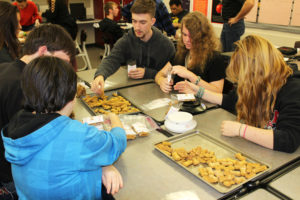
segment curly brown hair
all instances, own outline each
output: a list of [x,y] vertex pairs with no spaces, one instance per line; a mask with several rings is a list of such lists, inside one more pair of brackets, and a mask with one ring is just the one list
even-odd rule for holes
[[[213,56],[213,52],[220,50],[220,42],[217,38],[215,34],[212,26],[209,22],[207,18],[202,13],[195,11],[197,12],[192,12],[188,14],[182,19],[181,24],[181,33],[184,26],[189,31],[192,45],[192,47],[190,50],[190,55],[192,59],[187,69],[194,69],[196,65],[201,67],[200,71],[203,72],[206,64],[209,59]],[[189,50],[184,46],[182,36],[177,45],[177,51],[175,57],[175,62],[179,63],[183,63],[187,54]]]
[[236,105],[237,115],[237,119],[245,121],[247,124],[262,128],[266,125],[270,118],[274,108],[278,92],[286,82],[288,77],[293,73],[292,69],[286,64],[281,53],[267,40],[257,35],[250,35],[241,40],[236,43],[237,46],[226,72],[228,77],[233,83],[237,83],[237,90],[238,100]]

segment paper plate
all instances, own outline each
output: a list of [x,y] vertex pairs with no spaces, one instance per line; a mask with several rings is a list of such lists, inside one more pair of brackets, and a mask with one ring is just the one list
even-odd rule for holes
[[184,133],[189,131],[195,128],[197,124],[198,123],[194,120],[190,121],[189,123],[183,124],[174,123],[170,121],[167,119],[164,124],[167,130],[168,130],[175,133]]

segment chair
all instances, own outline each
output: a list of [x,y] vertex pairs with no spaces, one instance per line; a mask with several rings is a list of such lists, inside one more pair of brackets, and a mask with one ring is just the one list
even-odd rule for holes
[[104,45],[105,50],[104,51],[103,58],[107,57],[110,53],[111,49],[112,49],[115,42],[113,36],[108,32],[102,32],[103,37]]
[[81,45],[78,44],[77,40],[75,40],[75,42],[76,48],[78,52],[76,56],[79,57],[81,57],[85,65],[83,65],[85,66],[76,70],[78,71],[82,71],[88,69],[92,69],[91,63],[86,49],[86,41],[87,35],[85,31],[83,30],[82,29],[80,36],[80,41]]

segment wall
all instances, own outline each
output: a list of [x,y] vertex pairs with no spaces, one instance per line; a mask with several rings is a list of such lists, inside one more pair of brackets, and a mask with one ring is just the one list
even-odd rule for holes
[[[253,27],[252,23],[250,28],[247,23],[245,33],[243,36],[244,37],[250,34],[256,34],[261,36],[267,39],[275,45],[278,46],[289,46],[293,47],[295,42],[300,40],[300,34],[298,33],[294,33],[286,31],[267,30],[266,28],[253,28]],[[217,35],[220,36],[222,28],[222,24],[214,23],[213,22],[213,26]],[[210,21],[211,18],[211,14],[212,0],[208,0],[208,15],[207,15]],[[169,0],[163,0],[166,5],[169,10]],[[193,6],[193,0],[191,0],[190,10],[192,10]],[[300,26],[297,31],[299,32]]]

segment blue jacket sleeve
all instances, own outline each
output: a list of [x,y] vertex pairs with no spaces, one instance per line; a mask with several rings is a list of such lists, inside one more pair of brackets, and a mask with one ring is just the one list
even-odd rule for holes
[[105,166],[110,165],[117,160],[117,159],[125,149],[127,143],[126,134],[123,128],[117,127],[113,128],[110,132],[104,131],[100,131],[96,128],[88,125],[88,130],[86,133],[80,155],[80,169],[85,171],[86,170],[92,170],[101,166]]

